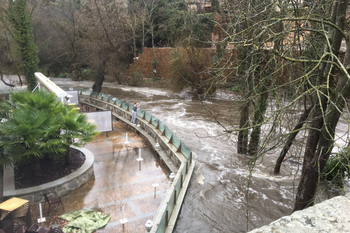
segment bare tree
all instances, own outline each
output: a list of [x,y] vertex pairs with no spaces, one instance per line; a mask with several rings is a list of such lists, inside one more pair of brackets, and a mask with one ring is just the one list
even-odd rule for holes
[[[109,69],[112,70],[117,68],[124,64],[125,64],[125,59],[132,57],[132,53],[130,49],[132,44],[129,37],[132,37],[132,32],[128,26],[127,28],[127,12],[122,2],[105,0],[103,1],[90,0],[85,2],[83,6],[84,17],[82,19],[81,23],[84,27],[84,39],[86,48],[90,50],[89,61],[90,64],[98,64],[96,81],[93,87],[93,91],[99,92],[102,86],[105,74]],[[96,43],[97,40],[100,43]]]
[[[231,23],[228,27],[221,27],[225,34],[231,49],[226,54],[236,54],[235,59],[223,63],[221,75],[225,75],[224,83],[225,87],[238,81],[243,87],[241,115],[239,126],[220,123],[228,134],[238,130],[238,153],[248,153],[254,155],[251,160],[253,164],[267,152],[277,148],[283,148],[275,168],[275,172],[279,172],[280,164],[296,137],[298,132],[303,131],[308,133],[306,145],[297,149],[304,152],[304,158],[301,178],[298,188],[294,210],[299,210],[313,204],[321,173],[329,157],[335,142],[335,128],[346,107],[346,99],[350,92],[348,80],[349,74],[348,66],[350,53],[348,29],[345,24],[347,4],[347,0],[339,1],[325,1],[312,3],[311,7],[304,9],[295,1],[288,2],[282,1],[262,2],[254,1],[234,1],[230,7],[225,6],[226,14],[222,13],[222,17],[227,17]],[[344,61],[339,57],[342,39],[347,43]],[[300,117],[288,122],[286,117],[294,111],[301,112]],[[264,112],[268,100],[272,101],[273,105],[268,115]],[[263,124],[270,127],[264,135],[258,134]],[[287,126],[292,132],[284,132],[278,129]],[[283,101],[281,99],[283,93],[288,93],[288,98]],[[267,98],[268,93],[272,93],[275,97]],[[333,8],[332,15],[326,15]],[[324,50],[319,48],[325,46]],[[215,75],[214,79],[219,80]],[[232,71],[236,71],[234,76]],[[233,30],[229,31],[230,26]]]

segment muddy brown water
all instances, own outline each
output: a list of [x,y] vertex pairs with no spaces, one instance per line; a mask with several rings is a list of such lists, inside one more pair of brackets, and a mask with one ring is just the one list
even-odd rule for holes
[[[263,159],[256,165],[252,174],[249,190],[249,201],[247,205],[247,185],[249,174],[247,162],[249,157],[236,153],[236,134],[227,135],[223,133],[223,129],[214,121],[212,116],[190,92],[183,92],[179,94],[174,94],[169,91],[162,89],[139,87],[122,86],[112,83],[104,83],[102,93],[109,94],[129,103],[138,102],[140,107],[159,119],[195,152],[198,156],[194,173],[174,232],[178,233],[191,232],[244,232],[267,224],[283,216],[291,214],[298,180],[293,178],[300,176],[300,162],[286,161],[282,167],[280,176],[272,175],[273,168],[279,149],[266,154]],[[238,125],[239,115],[239,105],[232,105],[231,99],[239,99],[233,94],[219,92],[217,96],[205,101],[206,104],[221,121],[229,128],[229,123]],[[88,89],[92,87],[93,83],[88,81],[77,82],[66,79],[53,78],[54,83],[62,87],[71,87]],[[318,201],[324,200],[327,195],[333,196],[340,194],[336,191],[332,191],[318,197]],[[342,122],[339,129],[346,134],[348,129],[346,122]]]

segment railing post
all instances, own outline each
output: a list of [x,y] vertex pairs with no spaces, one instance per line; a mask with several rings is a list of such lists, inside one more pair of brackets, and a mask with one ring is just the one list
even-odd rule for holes
[[168,223],[168,209],[166,212],[166,224],[165,224],[167,227]]

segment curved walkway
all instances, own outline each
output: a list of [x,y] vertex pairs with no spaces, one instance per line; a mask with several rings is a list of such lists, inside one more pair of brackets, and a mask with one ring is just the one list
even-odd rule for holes
[[[94,175],[81,187],[62,197],[66,212],[70,212],[82,209],[87,209],[96,208],[103,212],[111,215],[111,219],[105,228],[97,232],[122,232],[122,227],[119,221],[122,217],[121,205],[124,205],[125,213],[125,217],[128,221],[123,232],[145,232],[145,224],[148,220],[153,218],[169,185],[169,181],[159,162],[147,148],[148,142],[120,122],[114,124],[114,131],[108,133],[108,138],[105,132],[96,137],[94,141],[86,145],[86,148],[90,150],[95,156],[94,171]],[[51,211],[50,215],[47,217],[47,206],[44,212],[44,216],[51,219],[54,216],[63,214],[63,210],[61,206],[56,206]],[[31,205],[33,221],[39,217],[38,204]],[[154,183],[154,175],[159,186],[155,196],[152,184]],[[143,159],[140,170],[138,159],[139,148],[141,148],[141,155]],[[129,143],[125,143],[126,139],[126,133],[128,133]]]

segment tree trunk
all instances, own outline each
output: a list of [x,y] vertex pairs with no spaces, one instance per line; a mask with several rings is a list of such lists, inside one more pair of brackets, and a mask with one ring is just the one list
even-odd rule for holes
[[244,103],[241,109],[240,116],[240,122],[238,138],[238,145],[237,147],[238,153],[243,154],[247,154],[248,150],[248,139],[249,115],[249,101]]
[[[15,64],[15,61],[12,54],[11,49],[11,48],[8,36],[7,37],[7,33],[5,34],[6,38],[6,42],[9,49],[9,54],[12,61],[12,63],[14,63]],[[19,80],[20,86],[23,86],[23,83],[17,67],[17,66],[18,65],[14,65],[15,71],[17,75]],[[7,85],[3,80],[2,81]],[[0,74],[2,74],[1,71]]]
[[37,83],[34,74],[38,69],[37,68],[39,61],[37,54],[37,49],[34,43],[34,40],[32,32],[31,21],[31,16],[28,12],[27,5],[27,1],[25,0],[14,1],[14,5],[10,7],[13,8],[11,25],[16,29],[17,38],[15,37],[16,42],[18,45],[21,55],[25,75],[29,85],[29,88],[31,91],[36,87]]
[[93,86],[93,92],[95,92],[100,93],[101,91],[104,80],[104,78],[106,62],[104,59],[102,62],[101,61],[98,68],[98,72],[97,75],[96,80]]
[[32,173],[33,177],[38,177],[42,174],[41,173],[40,158],[36,156],[32,155],[32,160],[31,158],[32,164]]
[[263,84],[262,83],[261,89],[261,93],[258,98],[258,104],[255,108],[254,117],[253,128],[253,132],[252,130],[249,146],[249,152],[247,152],[251,155],[256,155],[258,151],[259,147],[261,131],[261,123],[263,122],[265,113],[267,109],[267,105],[268,93],[267,88],[268,87]]
[[143,13],[142,18],[142,76],[144,76],[145,68],[145,63],[144,50],[145,46],[144,48],[145,40],[145,18],[144,18],[145,16],[143,11],[142,15]]
[[248,62],[248,58],[244,60],[245,56],[249,56],[247,51],[245,49],[241,49],[238,54],[240,60],[244,61],[239,67],[239,76],[240,74],[244,80],[245,76],[247,81],[243,86],[244,101],[241,107],[240,118],[239,132],[238,137],[237,148],[237,152],[241,154],[247,154],[248,152],[248,146],[249,128],[248,130],[249,124],[249,114],[250,98],[253,87],[253,78],[251,74],[247,73],[247,70],[249,66]]
[[157,77],[157,72],[156,74],[157,70],[156,72],[158,62],[156,58],[155,46],[154,41],[154,28],[153,23],[152,21],[151,30],[152,44],[153,60],[152,64],[154,76]]
[[[301,210],[313,204],[316,191],[320,174],[322,172],[332,150],[334,142],[335,129],[339,119],[342,111],[345,105],[344,96],[348,96],[350,93],[350,83],[348,83],[346,75],[342,75],[343,77],[339,82],[335,91],[337,97],[332,98],[332,100],[328,107],[324,117],[325,121],[317,138],[318,138],[317,151],[312,158],[312,160],[304,164],[300,181],[298,188],[295,205],[293,211]],[[348,62],[346,67],[350,65],[350,48],[349,46],[347,50],[348,56]],[[346,44],[350,46],[350,42]],[[348,74],[350,71],[348,69]]]
[[3,176],[4,178],[3,174],[4,170],[4,166],[2,163],[0,166],[0,203],[3,202],[3,185],[4,183]]
[[306,109],[299,119],[298,123],[297,124],[292,131],[287,140],[284,147],[281,152],[276,162],[276,164],[274,170],[274,174],[278,175],[280,172],[280,168],[284,159],[292,144],[299,131],[303,125],[305,121],[308,117],[312,108],[312,106],[307,109]]
[[69,147],[67,151],[65,154],[65,165],[67,165],[71,164],[71,162],[70,151],[71,151]]
[[12,84],[6,82],[3,78],[2,72],[0,70],[0,74],[1,80],[5,85],[12,87],[16,86]]
[[[335,128],[338,122],[341,113],[345,104],[344,99],[350,94],[350,84],[348,83],[348,79],[350,63],[350,43],[348,38],[347,41],[347,48],[343,65],[347,70],[345,71],[341,70],[341,74],[337,85],[331,96],[331,100],[327,102],[327,98],[322,95],[319,100],[316,94],[314,98],[314,103],[322,103],[315,106],[313,115],[314,117],[312,121],[305,152],[302,173],[296,196],[296,200],[293,211],[300,210],[312,205],[313,205],[319,178],[319,176],[323,169],[329,157],[334,141]],[[342,30],[345,28],[345,18],[348,0],[340,0],[335,5],[332,15],[336,15],[336,25]],[[332,51],[336,57],[339,52],[341,41],[343,37],[339,31],[330,28],[330,40],[332,43]],[[334,74],[328,64],[323,73],[319,83],[321,85],[326,73],[327,74]],[[326,94],[333,91],[331,90],[321,90]],[[327,108],[322,107],[327,103]],[[322,114],[321,107],[323,110],[324,114]],[[311,127],[315,126],[316,130]]]
[[136,63],[137,71],[140,72],[138,63],[138,59],[135,58],[138,57],[138,54],[136,46],[136,34],[137,20],[136,20],[137,18],[134,12],[133,11],[133,15],[134,17],[135,23],[132,28],[133,38],[133,46],[134,58]]

